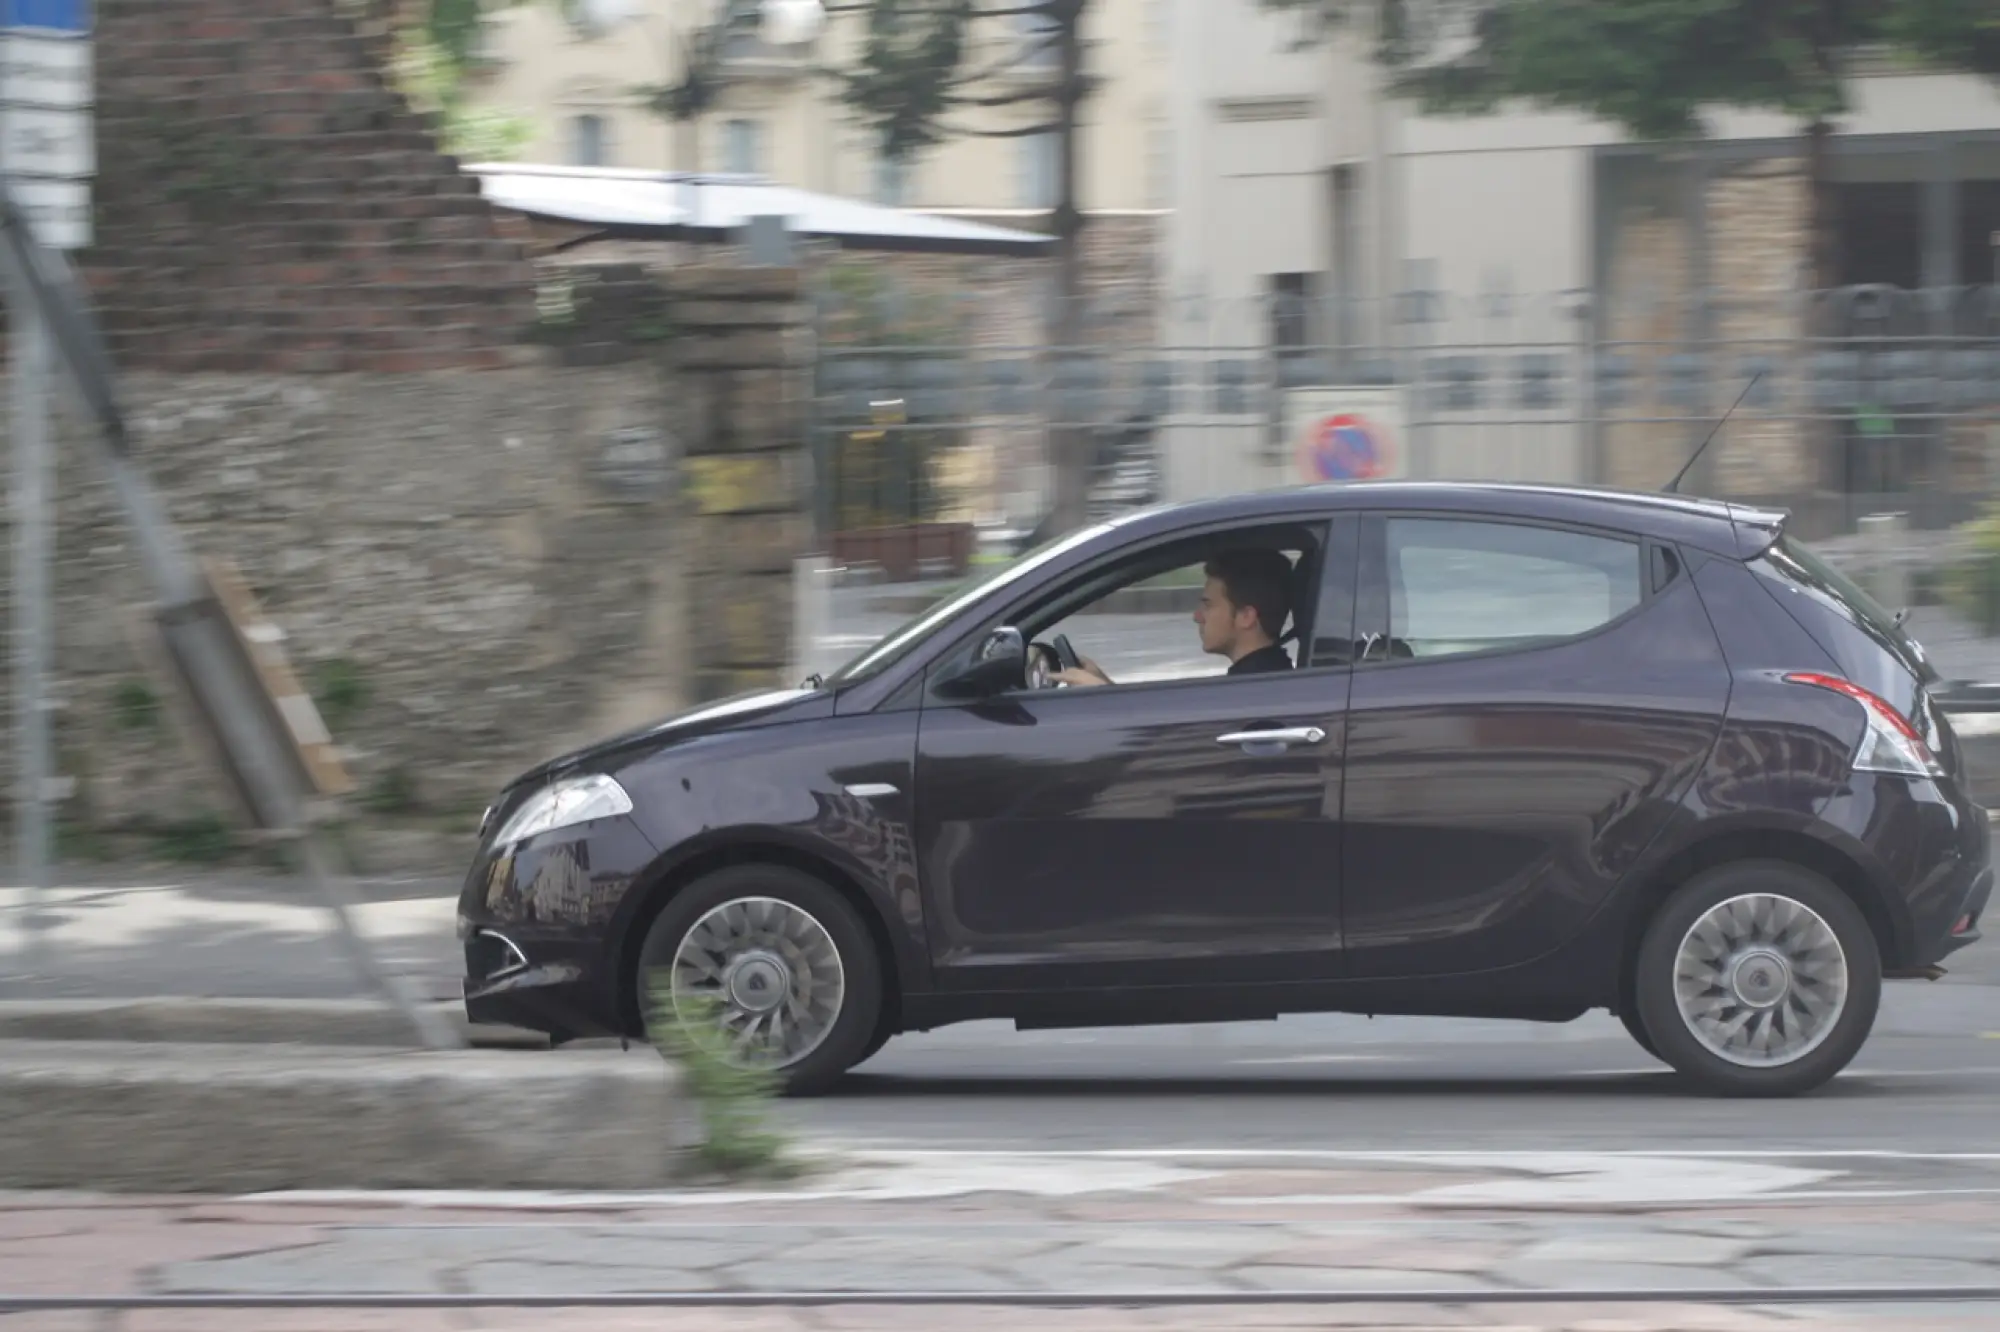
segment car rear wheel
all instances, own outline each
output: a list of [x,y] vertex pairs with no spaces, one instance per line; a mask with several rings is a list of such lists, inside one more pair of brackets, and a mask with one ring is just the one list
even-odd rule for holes
[[690,885],[671,899],[644,936],[636,976],[640,1012],[653,1021],[656,1007],[664,1005],[680,1020],[712,1022],[726,1058],[739,1066],[770,1072],[787,1095],[808,1095],[824,1090],[863,1057],[879,1024],[883,990],[880,960],[865,925],[843,895],[812,876],[781,866],[742,865],[720,870]]
[[1852,900],[1820,875],[1784,861],[1749,861],[1719,867],[1693,878],[1670,897],[1650,924],[1637,960],[1638,1021],[1666,1063],[1711,1090],[1728,1095],[1785,1096],[1815,1090],[1845,1068],[1866,1041],[1880,1004],[1880,953],[1868,923]]

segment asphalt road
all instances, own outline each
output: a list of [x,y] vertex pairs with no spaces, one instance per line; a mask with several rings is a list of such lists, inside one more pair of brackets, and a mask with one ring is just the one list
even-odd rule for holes
[[[1248,1024],[1021,1033],[996,1022],[899,1037],[828,1098],[785,1105],[782,1114],[811,1137],[875,1145],[1086,1150],[1237,1147],[1367,1150],[1631,1150],[1667,1147],[1744,1150],[2000,1151],[2000,948],[1990,943],[1961,952],[1945,981],[1891,984],[1874,1037],[1848,1074],[1814,1097],[1782,1103],[1721,1101],[1693,1095],[1601,1012],[1567,1025],[1319,1015]],[[334,998],[360,992],[298,886],[223,877],[71,885],[43,907],[47,965],[24,977],[17,934],[0,933],[9,965],[0,968],[0,998],[181,994],[242,997]],[[458,971],[448,882],[408,880],[365,883],[363,921],[391,962],[426,981],[437,998],[455,994]],[[18,894],[0,889],[0,904],[19,907]]]

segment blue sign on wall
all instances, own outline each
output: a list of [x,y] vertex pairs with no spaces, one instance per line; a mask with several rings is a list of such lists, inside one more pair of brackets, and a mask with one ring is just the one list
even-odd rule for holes
[[9,29],[31,29],[62,33],[83,34],[92,31],[94,0],[0,0],[0,26]]

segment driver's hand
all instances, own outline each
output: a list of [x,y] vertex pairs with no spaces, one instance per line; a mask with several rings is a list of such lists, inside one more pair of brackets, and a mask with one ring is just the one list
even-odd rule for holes
[[1054,674],[1051,679],[1065,684],[1078,687],[1091,687],[1107,685],[1112,683],[1099,667],[1087,658],[1082,658],[1083,666],[1078,668],[1068,668]]

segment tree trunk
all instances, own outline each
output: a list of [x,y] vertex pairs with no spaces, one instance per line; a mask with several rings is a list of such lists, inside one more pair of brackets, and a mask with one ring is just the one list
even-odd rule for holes
[[[1834,205],[1829,166],[1832,125],[1821,119],[1808,126],[1805,135],[1806,212],[1805,281],[1812,297],[1806,302],[1803,332],[1809,351],[1822,339],[1838,336],[1834,307],[1826,295],[1838,282]],[[1839,422],[1815,415],[1802,422],[1803,444],[1808,451],[1808,474],[1822,491],[1846,492],[1850,467],[1844,453],[1842,429]]]
[[1808,203],[1807,270],[1809,283],[1813,290],[1823,292],[1837,285],[1839,264],[1837,229],[1830,171],[1830,142],[1833,126],[1822,120],[1810,125],[1806,132],[1805,168],[1807,177]]
[[[1075,354],[1083,346],[1085,305],[1081,248],[1084,219],[1078,204],[1079,108],[1087,90],[1082,63],[1081,20],[1086,0],[1067,0],[1057,11],[1059,65],[1055,104],[1058,146],[1056,203],[1051,220],[1056,241],[1054,306],[1050,330],[1051,365]],[[1053,493],[1046,535],[1053,536],[1076,530],[1087,521],[1091,465],[1088,430],[1079,425],[1059,422],[1047,432]],[[1062,395],[1051,395],[1049,402],[1063,416],[1070,415]]]

